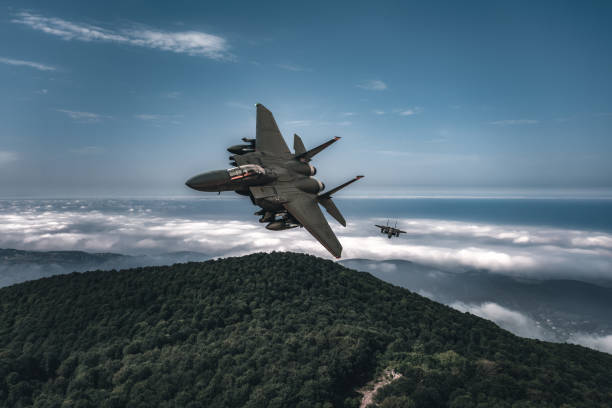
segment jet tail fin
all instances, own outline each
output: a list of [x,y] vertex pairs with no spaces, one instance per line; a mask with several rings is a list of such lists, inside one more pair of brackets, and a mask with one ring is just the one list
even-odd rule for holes
[[[306,152],[304,147],[304,153],[297,154],[297,150],[295,158],[300,160],[309,161],[317,154],[341,138],[337,136],[332,139]],[[294,137],[294,145],[296,139]],[[301,145],[303,146],[303,142]],[[301,138],[300,141],[301,144]],[[298,138],[299,140],[299,135]]]
[[299,156],[304,154],[308,152],[307,151],[300,137],[296,134],[294,134],[294,151],[296,156]]
[[339,210],[331,199],[333,194],[356,181],[364,177],[365,176],[360,175],[337,187],[317,197],[319,203],[325,208],[328,213],[338,221],[341,225],[346,226],[346,222]]

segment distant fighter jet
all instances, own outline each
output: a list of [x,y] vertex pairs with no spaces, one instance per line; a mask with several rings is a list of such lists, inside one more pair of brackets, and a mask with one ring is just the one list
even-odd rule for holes
[[346,221],[332,200],[332,195],[362,177],[358,176],[339,186],[324,193],[324,184],[313,177],[317,170],[309,163],[315,155],[339,139],[336,137],[310,150],[306,150],[300,136],[294,134],[294,153],[291,153],[282,136],[271,112],[261,104],[256,104],[256,139],[242,138],[246,144],[230,146],[227,150],[234,155],[229,157],[231,165],[236,166],[227,170],[218,170],[199,174],[187,180],[186,185],[196,190],[208,192],[234,191],[239,194],[249,196],[253,204],[263,208],[254,215],[261,215],[260,222],[267,223],[266,228],[272,230],[281,230],[304,226],[333,256],[340,258],[342,247],[318,205],[322,205],[341,225],[346,226]]
[[396,228],[397,226],[397,222],[396,222],[394,227],[389,226],[389,221],[387,221],[387,225],[384,226],[380,225],[374,225],[377,227],[381,229],[380,233],[387,234],[387,235],[390,240],[393,236],[398,237],[399,237],[400,233],[405,233],[407,232]]

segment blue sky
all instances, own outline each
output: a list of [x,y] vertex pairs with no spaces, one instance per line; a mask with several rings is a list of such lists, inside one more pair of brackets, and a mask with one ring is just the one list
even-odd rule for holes
[[254,134],[254,103],[261,102],[272,110],[288,143],[296,131],[310,147],[337,135],[343,139],[316,158],[319,176],[329,187],[362,172],[367,178],[350,189],[357,194],[385,193],[405,195],[421,191],[515,191],[581,190],[609,191],[612,187],[612,52],[612,5],[608,2],[365,2],[256,3],[252,2],[18,2],[0,2],[0,196],[159,195],[190,195],[182,182],[194,173],[228,166],[226,147]]

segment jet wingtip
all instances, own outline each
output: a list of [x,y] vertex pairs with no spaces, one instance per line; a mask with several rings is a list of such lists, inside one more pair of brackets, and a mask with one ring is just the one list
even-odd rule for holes
[[360,179],[366,177],[363,175],[360,175],[356,176],[356,179]]

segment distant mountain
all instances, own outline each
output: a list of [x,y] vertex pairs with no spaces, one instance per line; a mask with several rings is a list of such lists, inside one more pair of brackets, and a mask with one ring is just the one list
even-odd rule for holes
[[538,280],[519,278],[484,271],[448,272],[436,268],[402,260],[375,261],[364,259],[350,259],[341,261],[343,265],[358,270],[369,272],[383,280],[409,289],[435,300],[449,305],[459,302],[466,304],[481,304],[487,302],[493,302],[531,317],[551,336],[550,340],[565,341],[577,332],[599,333],[612,333],[612,288],[574,280]]
[[109,272],[76,273],[31,281],[0,289],[0,406],[87,407],[359,407],[367,394],[375,407],[606,407],[612,399],[612,356],[574,345],[549,343],[517,337],[486,320],[450,308],[371,276],[316,257],[289,253],[271,253],[203,262]]
[[202,253],[188,251],[165,253],[157,255],[143,255],[133,256],[114,253],[91,253],[80,251],[29,251],[13,249],[0,249],[0,287],[59,274],[92,270],[104,270],[121,269],[148,266],[167,265],[181,262],[202,261],[210,259],[209,255]]

